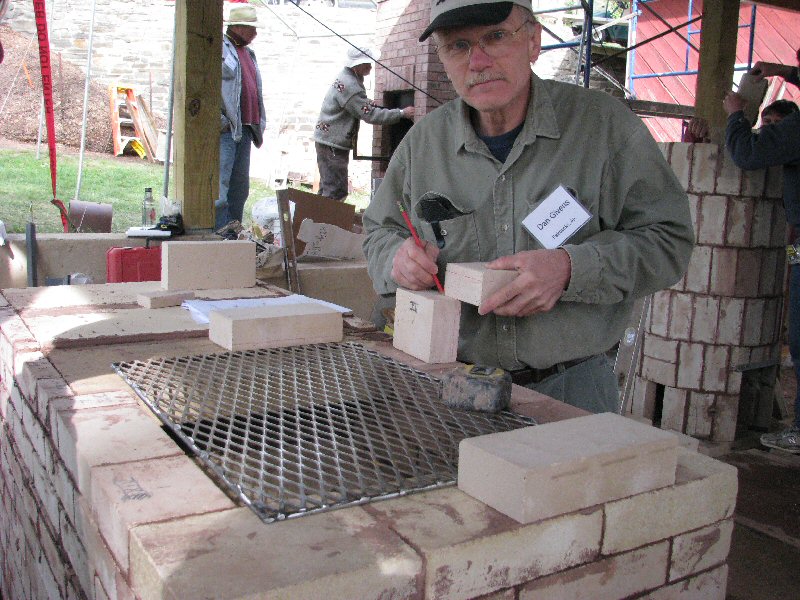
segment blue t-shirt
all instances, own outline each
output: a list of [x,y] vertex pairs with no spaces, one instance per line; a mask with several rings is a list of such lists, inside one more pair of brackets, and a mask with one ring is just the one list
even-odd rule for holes
[[494,157],[502,163],[504,163],[512,148],[516,138],[523,128],[524,122],[514,129],[498,136],[478,136],[487,146]]

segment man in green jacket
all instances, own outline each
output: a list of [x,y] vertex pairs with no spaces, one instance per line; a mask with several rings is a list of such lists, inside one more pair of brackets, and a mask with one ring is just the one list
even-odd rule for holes
[[[465,362],[498,366],[511,372],[515,382],[594,412],[617,411],[618,391],[612,367],[604,354],[622,337],[634,300],[677,282],[686,270],[694,241],[687,197],[645,126],[624,104],[606,94],[563,83],[541,80],[530,72],[541,48],[541,27],[532,14],[530,0],[432,0],[431,23],[419,40],[431,38],[459,97],[423,117],[405,136],[394,154],[378,192],[364,215],[368,268],[377,292],[386,296],[400,287],[416,290],[430,289],[448,262],[489,261],[489,268],[518,271],[519,275],[478,307],[462,305],[458,358]],[[401,201],[422,238],[427,240],[422,249],[413,242],[396,202]],[[557,221],[566,198],[578,221],[553,229]],[[439,206],[436,230],[426,220],[431,204]],[[538,211],[524,228],[522,221],[538,207]],[[581,213],[589,220],[578,228]]]

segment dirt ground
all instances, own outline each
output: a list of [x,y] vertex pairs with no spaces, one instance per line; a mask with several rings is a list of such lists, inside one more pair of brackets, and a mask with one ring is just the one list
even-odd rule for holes
[[[35,142],[38,136],[42,92],[38,45],[36,38],[15,32],[8,26],[0,26],[0,37],[4,51],[4,58],[0,68],[0,138],[25,142]],[[68,147],[80,148],[85,80],[85,74],[80,68],[61,59],[57,53],[51,56],[53,76],[53,92],[56,140]],[[90,86],[87,120],[86,150],[110,154],[113,147],[112,143],[107,86],[93,82]],[[42,142],[47,140],[46,128],[42,127]]]

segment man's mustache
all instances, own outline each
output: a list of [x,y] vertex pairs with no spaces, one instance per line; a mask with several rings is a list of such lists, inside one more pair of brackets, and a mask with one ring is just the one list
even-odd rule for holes
[[472,87],[476,85],[493,81],[505,80],[505,78],[502,74],[489,72],[484,71],[468,79],[466,82],[467,87]]

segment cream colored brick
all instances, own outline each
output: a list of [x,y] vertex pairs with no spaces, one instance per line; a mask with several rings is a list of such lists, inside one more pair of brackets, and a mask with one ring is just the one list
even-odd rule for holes
[[715,184],[718,162],[722,147],[714,144],[694,144],[692,161],[691,180],[687,189],[692,192],[699,193],[713,193],[715,190]]
[[685,289],[697,293],[708,293],[709,289],[709,279],[711,267],[711,263],[712,249],[707,246],[695,246],[690,261],[685,277]]
[[415,595],[422,567],[420,558],[393,532],[359,506],[345,510],[332,511],[264,525],[249,508],[239,508],[137,527],[131,531],[131,579],[133,592],[140,598],[225,598],[231,600],[259,598],[406,598]]
[[733,529],[733,519],[728,519],[695,531],[676,536],[673,541],[670,561],[669,580],[674,581],[726,562],[730,548]]
[[740,249],[736,251],[738,255],[737,259],[735,292],[731,295],[749,297],[755,297],[758,293],[758,274],[761,264],[761,250]]
[[751,239],[751,247],[758,248],[769,246],[772,235],[772,231],[774,227],[782,225],[782,222],[776,222],[773,215],[773,203],[770,201],[756,201],[754,204],[754,209]]
[[681,188],[685,190],[688,189],[689,180],[690,162],[691,158],[690,153],[691,145],[684,143],[676,143],[672,144],[658,143],[662,151],[667,151],[669,145],[669,162],[672,169],[681,185]]
[[165,434],[154,420],[146,415],[136,406],[115,406],[101,409],[67,410],[58,411],[56,420],[58,429],[58,449],[67,469],[78,484],[78,489],[82,494],[90,495],[90,471],[97,466],[168,456],[182,455],[183,451]]
[[464,439],[459,445],[458,485],[461,490],[522,523],[528,523],[596,505],[611,500],[670,485],[674,482],[678,440],[666,433],[611,413],[603,413],[506,432]]
[[96,468],[92,472],[91,498],[98,526],[116,561],[126,569],[128,564],[129,530],[141,524],[152,523],[190,515],[233,508],[233,502],[186,456],[178,456]]
[[650,331],[655,334],[667,338],[670,313],[671,295],[670,291],[661,291],[654,294],[650,313]]
[[742,319],[745,303],[744,299],[738,298],[723,298],[719,299],[720,303],[718,331],[717,334],[717,343],[727,345],[736,345],[740,344],[742,331]]
[[709,345],[704,348],[702,387],[703,391],[711,391],[724,392],[726,388],[728,375],[730,368],[729,351],[727,347],[723,346],[713,346]]
[[714,569],[649,593],[648,600],[725,600],[728,574],[728,568],[726,564]]
[[733,161],[729,153],[726,149],[720,152],[720,163],[716,186],[717,193],[731,195],[740,195],[742,187],[742,176],[743,172]]
[[720,303],[718,297],[704,295],[694,297],[694,313],[692,319],[692,326],[691,341],[696,342],[700,342],[713,343],[717,335],[719,308]]
[[256,245],[249,241],[180,241],[162,243],[161,286],[164,290],[185,290],[239,288],[254,287],[256,266],[255,267]]
[[710,286],[710,290],[711,294],[726,296],[733,296],[736,289],[736,277],[738,250],[731,248],[714,248],[712,252],[712,260]]
[[315,303],[215,310],[210,313],[209,330],[209,340],[229,350],[250,350],[264,348],[273,348],[331,342],[340,342],[343,338],[343,320],[340,312],[328,306]]
[[712,409],[714,405],[715,395],[696,392],[690,392],[689,405],[689,409],[687,417],[686,432],[689,435],[699,437],[707,437],[711,435],[713,417],[712,416]]
[[700,454],[680,449],[678,457],[677,480],[673,486],[608,503],[605,508],[606,522],[603,544],[603,554],[611,554],[628,550],[684,533],[731,517],[735,506],[737,490],[737,472],[736,468]]
[[703,372],[703,352],[704,348],[702,344],[686,343],[681,343],[679,350],[679,362],[680,368],[677,375],[677,387],[692,389],[700,389]]
[[519,600],[617,600],[662,586],[665,582],[665,567],[669,558],[669,544],[667,541],[570,569],[538,580],[521,588],[519,594]]
[[65,410],[77,410],[125,405],[133,407],[137,405],[136,400],[130,391],[112,391],[95,394],[57,396],[51,399],[48,405],[49,421],[50,432],[54,442],[58,444],[58,412]]
[[634,381],[633,394],[633,398],[631,404],[631,413],[634,417],[648,420],[652,422],[654,414],[656,394],[657,394],[657,383],[648,380],[642,377],[636,377]]
[[458,300],[443,295],[435,291],[412,291],[399,288],[396,295],[393,346],[398,349],[427,363],[447,363],[456,361],[458,345],[461,304]]
[[753,215],[753,204],[751,199],[734,198],[730,198],[728,209],[728,217],[726,225],[725,245],[739,247],[749,246],[750,240],[750,232]]
[[423,494],[417,494],[371,505],[370,512],[375,513],[424,557],[426,571],[424,597],[445,600],[472,598],[503,589],[580,564],[597,559],[602,527],[602,510],[578,512],[523,526],[454,488],[446,488]]
[[733,442],[736,436],[736,425],[738,416],[739,400],[739,394],[730,395],[720,394],[716,396],[714,407],[715,411],[711,435],[712,442]]
[[445,295],[478,307],[492,294],[515,279],[518,275],[517,271],[486,269],[486,263],[473,262],[475,263],[448,263],[446,271],[445,286]]
[[671,363],[677,363],[678,357],[678,342],[675,340],[667,339],[653,334],[645,333],[644,340],[643,351],[644,355],[660,360]]
[[664,390],[661,423],[661,428],[673,430],[683,433],[686,420],[686,407],[689,391],[666,386]]
[[707,195],[702,200],[700,204],[700,211],[698,215],[697,234],[697,240],[700,245],[722,245],[724,238],[724,230],[728,200],[725,196]]
[[743,322],[742,344],[756,347],[760,344],[762,328],[765,310],[765,299],[755,298],[757,299],[748,299],[745,304],[745,312]]
[[674,386],[676,381],[677,367],[676,363],[672,363],[658,360],[645,356],[642,360],[642,367],[641,374],[644,379],[665,385]]
[[193,299],[195,295],[194,291],[188,290],[183,290],[167,291],[160,290],[139,293],[137,297],[137,303],[144,308],[149,309],[155,309],[181,305],[183,301]]
[[680,340],[689,340],[692,317],[692,302],[695,294],[685,293],[673,293],[671,310],[670,315],[669,334],[667,337]]

